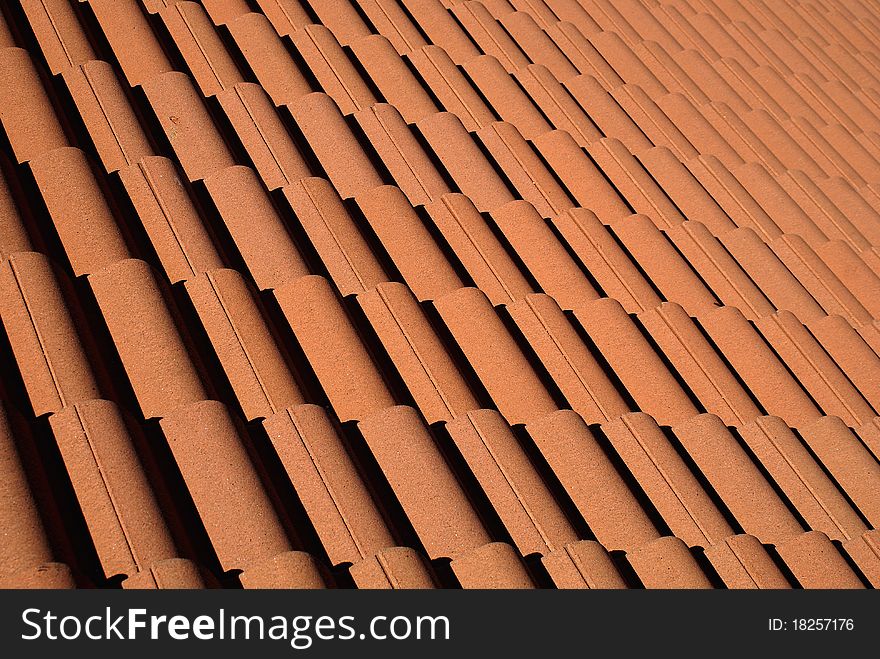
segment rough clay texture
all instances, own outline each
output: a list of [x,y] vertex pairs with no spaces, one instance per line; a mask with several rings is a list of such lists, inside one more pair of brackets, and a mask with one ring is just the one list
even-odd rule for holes
[[865,0],[20,0],[0,5],[0,587],[247,588],[855,588],[880,586],[880,260],[880,13]]

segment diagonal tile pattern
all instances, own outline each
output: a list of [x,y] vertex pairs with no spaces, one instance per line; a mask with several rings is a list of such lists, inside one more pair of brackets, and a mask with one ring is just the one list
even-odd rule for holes
[[880,586],[880,31],[880,10],[869,0],[17,0],[0,6],[0,303],[4,332],[0,346],[0,587],[585,588],[856,588]]

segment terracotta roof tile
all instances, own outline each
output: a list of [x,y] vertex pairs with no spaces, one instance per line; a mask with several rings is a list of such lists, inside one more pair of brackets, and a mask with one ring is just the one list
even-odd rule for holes
[[568,132],[555,130],[540,136],[534,142],[537,150],[552,169],[579,207],[594,212],[604,224],[610,224],[616,219],[628,216],[632,211],[609,179],[607,174],[597,167],[595,160],[579,146]]
[[497,412],[490,410],[476,410],[446,425],[447,429],[511,536],[518,551],[524,556],[536,553],[544,555],[577,539],[577,534],[504,420]]
[[739,433],[770,475],[811,527],[824,532],[830,537],[841,541],[860,536],[866,529],[858,514],[845,500],[837,488],[787,426],[777,417],[760,417],[751,423],[740,428]]
[[209,232],[178,174],[174,163],[165,157],[151,156],[119,171],[119,175],[123,185],[158,257],[170,282],[174,283],[191,278],[204,271],[222,267],[223,262]]
[[458,64],[462,64],[469,59],[480,54],[475,44],[462,29],[459,22],[445,9],[439,0],[399,0],[418,23],[427,36],[431,44],[435,44],[447,53]]
[[[474,130],[495,120],[495,115],[443,49],[433,45],[428,45],[407,55],[408,59],[424,81],[444,110],[456,115],[467,130]],[[421,122],[429,121],[429,117],[423,117]]]
[[181,166],[191,181],[203,179],[212,173],[235,164],[230,153],[190,78],[181,72],[169,72],[152,78],[144,84],[144,90],[155,114]]
[[162,289],[149,265],[142,261],[127,258],[90,275],[89,282],[137,399],[143,418],[160,417],[181,407],[208,398],[197,370],[165,299]]
[[665,299],[682,305],[690,315],[696,316],[712,309],[719,303],[717,299],[701,280],[697,273],[685,259],[677,253],[675,246],[655,225],[652,218],[639,214],[617,221],[611,226],[612,230],[629,253],[645,272]]
[[14,353],[23,370],[22,376],[34,413],[39,416],[49,412],[57,412],[74,403],[100,397],[98,384],[84,350],[75,320],[65,300],[65,276],[57,275],[50,261],[40,253],[14,253],[2,263],[3,322]]
[[[479,289],[484,292],[494,305],[505,304],[515,301],[532,292],[532,287],[517,265],[511,258],[489,224],[467,196],[460,194],[450,194],[443,197],[426,208],[433,222]],[[517,202],[510,202],[505,208]]]
[[265,322],[259,306],[241,275],[233,269],[210,270],[186,282],[186,288],[203,326],[248,420],[260,417],[267,417],[289,406],[303,402],[302,396],[281,352]]
[[71,589],[77,587],[69,567],[62,563],[50,562],[21,571],[4,578],[0,582],[4,588],[23,589]]
[[0,407],[0,468],[2,475],[0,482],[3,494],[0,515],[5,529],[4,540],[9,548],[0,557],[0,583],[13,585],[25,571],[33,569],[53,560],[50,542],[41,519],[37,501],[28,482],[27,475],[6,410]]
[[665,303],[655,308],[642,312],[639,316],[640,321],[658,347],[694,393],[706,410],[720,417],[728,425],[741,425],[761,414],[749,393],[700,331],[699,327],[680,305],[673,303]]
[[360,194],[356,200],[368,223],[401,276],[419,301],[434,299],[460,287],[462,282],[441,248],[433,238],[427,227],[400,189],[392,186],[382,186]]
[[164,52],[160,43],[136,0],[87,0],[114,54],[130,85],[142,85],[153,78],[174,69]]
[[[514,125],[503,122],[496,122],[482,128],[477,134],[484,147],[494,159],[521,198],[527,201],[538,210],[542,217],[549,218],[575,206],[565,191],[531,146],[526,141]],[[497,202],[487,200],[487,204],[483,210],[496,210]],[[468,194],[463,186],[462,191]]]
[[783,540],[800,531],[800,525],[768,481],[718,417],[711,415],[700,415],[673,427],[673,431],[680,442],[745,531],[765,542],[772,544]]
[[706,551],[706,555],[715,570],[728,588],[745,589],[786,589],[792,587],[758,539],[749,535],[735,535],[728,538],[722,543],[715,544]]
[[264,589],[268,588],[287,589],[324,589],[325,584],[314,558],[305,552],[295,551],[289,551],[258,562],[242,572],[240,579],[243,587],[247,589]]
[[632,313],[652,308],[662,303],[655,290],[615,239],[614,235],[602,224],[595,214],[587,210],[576,208],[553,219],[553,223],[565,240],[568,246],[576,255],[607,296],[619,301],[627,312]]
[[518,11],[507,15],[500,19],[500,23],[510,35],[521,47],[526,56],[534,63],[545,66],[556,79],[562,82],[569,78],[578,75],[578,71],[563,53],[535,21],[529,13],[522,11]]
[[418,27],[409,16],[398,0],[357,0],[360,8],[380,34],[384,36],[397,52],[401,55],[427,44]]
[[148,568],[132,575],[123,582],[123,588],[130,589],[202,589],[208,587],[203,574],[198,565],[189,560],[180,558],[172,558],[155,563]]
[[32,251],[33,247],[26,225],[18,209],[12,192],[6,181],[2,168],[0,168],[0,257],[5,258],[14,253]]
[[350,572],[358,588],[375,589],[429,589],[435,587],[433,579],[423,560],[416,551],[406,547],[391,547],[364,559],[350,568]]
[[591,76],[597,79],[607,91],[623,84],[623,80],[619,74],[605,58],[587,37],[600,31],[598,30],[586,30],[579,28],[578,23],[582,25],[584,21],[561,22],[548,28],[547,32],[569,59],[583,75]]
[[[276,289],[275,295],[286,319],[328,396],[336,414],[342,421],[361,420],[394,404],[391,394],[383,382],[383,378],[327,280],[318,276],[304,276]],[[335,377],[343,365],[350,375],[344,379]]]
[[434,305],[452,335],[502,414],[513,425],[530,422],[554,411],[556,405],[527,359],[484,294],[476,288],[462,288],[435,300]]
[[386,476],[391,487],[413,526],[430,558],[454,558],[489,542],[489,537],[478,516],[426,427],[413,409],[403,406],[393,406],[385,409],[361,421],[358,426],[366,442]]
[[619,303],[609,298],[603,298],[583,305],[574,312],[577,319],[641,410],[651,414],[661,425],[670,425],[694,416],[697,411],[688,393],[676,380],[674,375],[644,337],[640,329],[626,313]]
[[781,557],[797,579],[800,585],[805,588],[837,588],[856,589],[864,587],[861,581],[826,535],[818,531],[810,531],[780,544],[777,549]]
[[318,253],[340,293],[344,295],[361,292],[388,278],[384,270],[334,188],[326,179],[310,177],[299,180],[283,189],[283,193],[306,233],[312,245]]
[[845,550],[858,566],[861,572],[868,581],[872,587],[876,588],[880,582],[880,557],[878,557],[878,535],[876,529],[864,533],[861,537],[852,539],[842,544]]
[[517,254],[541,288],[563,308],[570,311],[583,301],[598,298],[598,294],[584,273],[566,251],[564,245],[553,233],[541,216],[532,205],[524,201],[514,201],[502,207],[492,214],[492,218],[508,243]]
[[626,583],[619,573],[605,548],[599,542],[582,540],[553,551],[543,559],[543,563],[558,588],[573,589],[617,589],[626,588]]
[[711,588],[712,584],[684,543],[679,538],[667,536],[653,541],[628,554],[627,559],[645,588],[678,589],[702,589]]
[[342,45],[349,45],[352,40],[370,34],[368,27],[362,20],[351,2],[340,2],[333,0],[310,0],[309,4],[320,22],[328,27]]
[[[744,253],[748,248],[741,246],[745,234],[745,240],[755,252],[759,252],[762,257],[767,254],[755,244],[765,245],[750,228],[732,230],[723,233],[720,240],[715,238],[705,226],[698,222],[688,221],[666,230],[666,235],[675,248],[687,259],[696,274],[723,304],[736,307],[751,320],[773,313],[774,307],[770,300],[779,301],[779,296],[772,295],[770,289],[780,288],[785,281],[783,272],[773,272],[779,279],[767,286],[760,285],[767,283],[766,279],[756,275],[754,267],[750,268],[759,257],[753,253]],[[754,242],[748,239],[754,235]],[[738,249],[732,248],[733,243]]]
[[0,120],[18,162],[24,163],[46,152],[66,146],[68,143],[45,89],[27,51],[13,47],[0,50],[0,89],[5,100],[0,111]]
[[306,79],[289,54],[284,43],[277,35],[267,17],[256,13],[249,13],[237,17],[226,25],[229,31],[260,84],[275,104],[279,106],[293,102],[300,97],[313,91]]
[[374,289],[358,294],[358,302],[420,410],[430,425],[441,420],[448,421],[480,406],[418,303],[406,286],[395,282],[378,284]]
[[193,2],[176,2],[160,12],[162,20],[194,79],[205,96],[212,96],[243,81],[241,76],[210,20],[209,16],[200,4]]
[[202,4],[215,25],[225,25],[237,17],[249,12],[247,0],[203,0]]
[[312,405],[299,405],[276,413],[265,420],[264,425],[284,467],[307,513],[312,517],[327,554],[334,565],[348,562],[355,563],[393,545],[393,537],[332,422],[323,408]]
[[116,171],[155,154],[110,64],[100,61],[90,61],[81,65],[65,69],[64,76],[69,90],[103,162],[108,172]]
[[95,272],[129,256],[129,250],[84,152],[72,147],[65,147],[42,154],[31,162],[31,170],[44,202],[76,276]]
[[403,58],[399,56],[388,39],[378,35],[369,35],[353,42],[351,48],[387,102],[397,109],[405,121],[411,124],[439,110],[429,94],[421,85]]
[[526,589],[535,587],[515,550],[509,544],[494,542],[464,553],[451,561],[451,568],[463,589]]
[[870,3],[599,0],[24,0],[0,19],[0,357],[11,372],[0,387],[1,586],[164,588],[533,588],[880,588],[880,161],[880,20]]
[[597,540],[610,551],[640,547],[650,542],[659,535],[654,525],[620,474],[608,458],[582,418],[572,410],[561,410],[529,425],[528,430],[538,450],[553,470]]
[[381,103],[372,106],[355,114],[358,124],[372,144],[383,163],[399,187],[407,197],[411,205],[416,206],[428,204],[450,191],[446,182],[399,112],[392,105]]
[[290,36],[298,29],[311,23],[310,17],[299,0],[257,0],[260,9],[272,24],[279,36]]
[[[480,212],[492,211],[514,198],[507,184],[473,138],[454,114],[446,112],[436,114],[419,122],[418,127],[426,140],[462,193],[468,196]],[[535,189],[535,184],[530,181],[526,184]]]
[[570,406],[590,423],[600,423],[630,411],[628,406],[593,355],[553,299],[547,296],[534,294],[508,306],[508,310],[517,327],[529,343],[543,366],[565,397]]
[[383,181],[332,99],[325,94],[313,93],[303,97],[289,107],[296,122],[334,186],[343,198],[348,198],[382,185]]
[[21,4],[46,59],[52,74],[63,73],[68,67],[77,66],[95,57],[87,36],[80,24],[70,3],[64,0],[24,0]]
[[290,549],[290,542],[232,418],[224,405],[216,401],[205,401],[178,408],[161,420],[160,425],[223,569],[246,569]]
[[502,120],[510,123],[517,127],[524,138],[531,139],[551,130],[550,124],[536,104],[522,88],[517,79],[507,73],[496,58],[488,55],[483,55],[470,60],[464,65],[465,70],[484,96],[498,112]]
[[0,48],[6,48],[15,47],[15,40],[11,32],[8,24],[5,18],[0,17]]
[[736,371],[754,396],[767,412],[781,417],[794,427],[809,423],[821,416],[819,409],[767,343],[738,310],[732,307],[723,307],[700,317],[700,323],[727,360]]
[[108,578],[119,574],[128,575],[147,569],[155,562],[176,557],[176,547],[121,414],[113,403],[105,400],[93,400],[71,406],[51,417],[50,421],[54,436],[69,474],[104,571]]
[[725,512],[713,499],[711,491],[699,482],[673,443],[650,416],[643,413],[631,413],[602,425],[602,432],[631,473],[635,476],[644,492],[669,528],[689,546],[712,547],[735,532]]
[[243,166],[233,166],[214,173],[203,182],[222,219],[223,224],[234,242],[258,288],[262,290],[279,287],[307,274],[308,270],[288,230],[266,191],[262,186],[254,170]]
[[577,96],[575,81],[582,81],[585,76],[578,76],[567,81],[568,87],[564,87],[545,66],[533,65],[517,72],[516,79],[533,99],[535,103],[556,129],[568,131],[580,145],[585,147],[604,136],[592,112],[588,114]]
[[240,83],[219,93],[218,100],[248,154],[265,186],[271,191],[312,175],[295,144],[288,134],[281,120],[266,94],[260,86],[249,83]]
[[529,60],[511,36],[491,14],[481,2],[467,1],[455,5],[449,10],[470,37],[483,53],[496,57],[507,71],[511,73],[529,64]]

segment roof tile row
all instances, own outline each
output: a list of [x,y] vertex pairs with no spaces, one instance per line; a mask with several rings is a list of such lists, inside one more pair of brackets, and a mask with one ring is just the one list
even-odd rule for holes
[[0,12],[0,160],[0,248],[4,363],[14,366],[0,391],[5,412],[0,432],[7,551],[0,552],[0,585],[64,587],[91,584],[130,587],[570,587],[854,587],[879,586],[880,380],[880,59],[874,51],[880,23],[867,3],[555,0],[367,0],[23,1]]

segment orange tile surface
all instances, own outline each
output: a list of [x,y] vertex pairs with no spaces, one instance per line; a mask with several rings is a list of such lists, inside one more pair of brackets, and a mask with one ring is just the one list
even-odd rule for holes
[[0,7],[0,587],[203,588],[880,588],[880,22],[880,8],[868,0],[13,0]]

